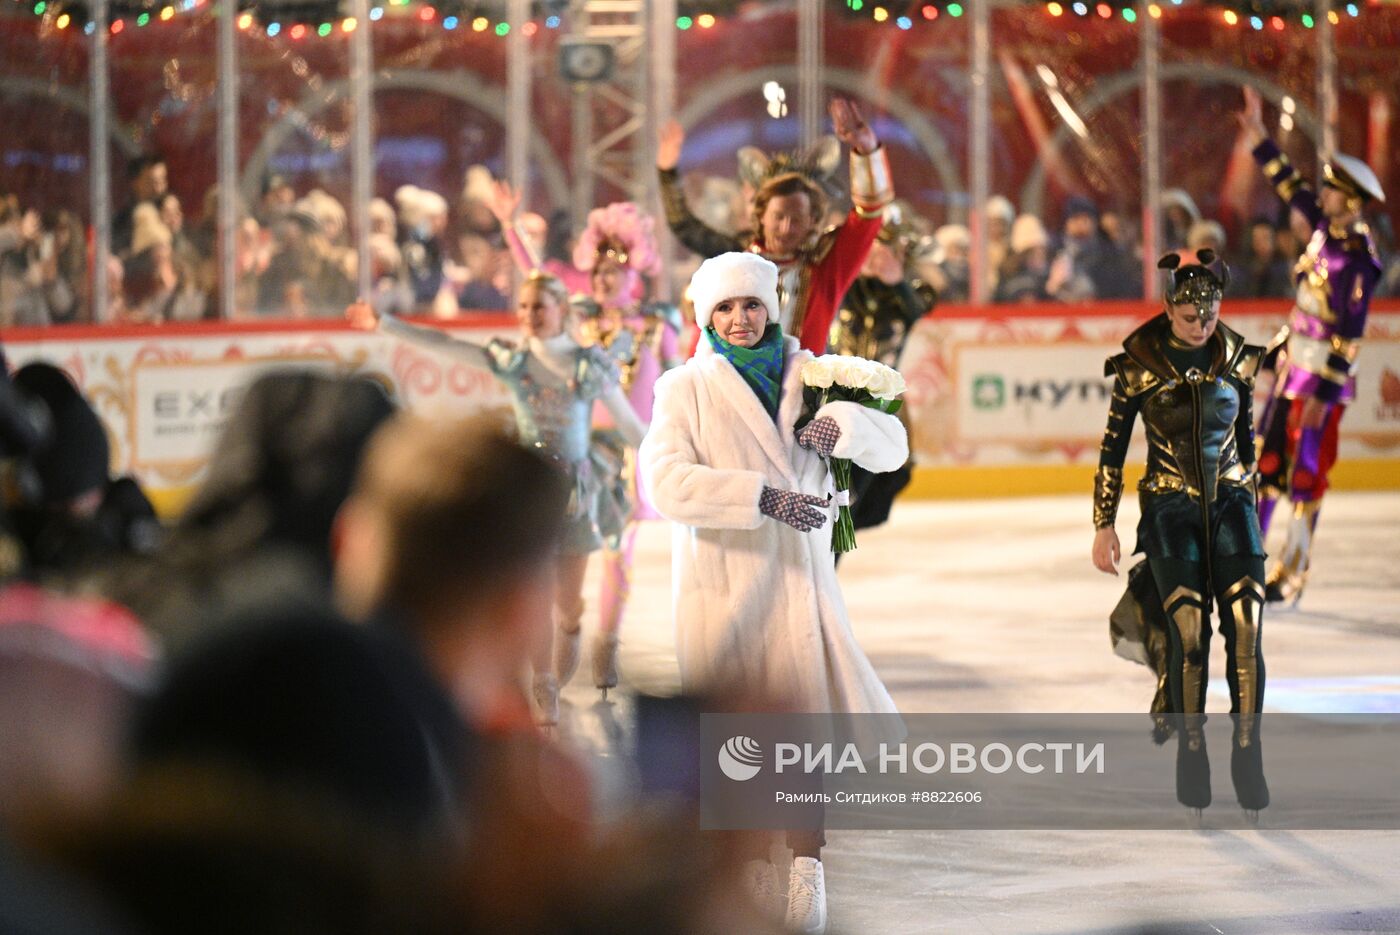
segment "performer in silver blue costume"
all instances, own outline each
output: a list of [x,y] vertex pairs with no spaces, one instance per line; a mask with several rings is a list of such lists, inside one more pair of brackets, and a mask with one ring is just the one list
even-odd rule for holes
[[534,692],[544,723],[557,722],[559,681],[556,672],[578,664],[555,656],[577,654],[577,641],[567,637],[577,633],[584,608],[582,585],[589,555],[618,534],[630,511],[626,490],[614,473],[598,467],[590,437],[594,402],[603,403],[625,443],[636,448],[646,431],[622,388],[617,363],[602,346],[581,346],[568,329],[568,295],[559,279],[536,271],[521,286],[517,305],[522,341],[518,344],[497,338],[484,345],[461,340],[435,329],[409,324],[389,315],[379,316],[365,303],[354,304],[346,315],[357,328],[379,331],[447,355],[467,365],[490,371],[509,392],[519,438],[555,461],[574,482],[569,521],[559,559],[555,603],[556,628],[563,633],[546,643],[535,663]]

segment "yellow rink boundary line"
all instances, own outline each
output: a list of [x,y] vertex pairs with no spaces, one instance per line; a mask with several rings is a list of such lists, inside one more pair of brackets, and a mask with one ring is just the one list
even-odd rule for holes
[[[1008,496],[1028,496],[1075,493],[1092,496],[1094,465],[1033,465],[1029,466],[917,466],[909,486],[902,495],[911,499],[963,499]],[[1400,490],[1400,459],[1352,459],[1339,461],[1333,468],[1330,478],[1332,489],[1357,491]],[[1140,467],[1125,472],[1125,487],[1130,494],[1144,471]]]
[[[911,483],[902,495],[911,499],[940,500],[1078,493],[1090,498],[1093,487],[1094,465],[1044,465],[1040,466],[1010,466],[916,467]],[[1340,462],[1333,469],[1331,477],[1334,490],[1400,490],[1400,459],[1354,459]],[[166,519],[179,514],[196,490],[194,486],[155,489],[148,492],[159,514]],[[1126,488],[1131,493],[1143,470],[1139,468],[1125,472]]]

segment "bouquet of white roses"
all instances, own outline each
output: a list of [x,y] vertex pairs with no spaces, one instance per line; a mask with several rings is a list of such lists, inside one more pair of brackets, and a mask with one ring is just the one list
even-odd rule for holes
[[[898,398],[906,389],[905,381],[897,371],[878,362],[851,356],[825,355],[817,357],[803,365],[801,372],[804,388],[804,412],[796,427],[800,429],[813,419],[820,408],[832,401],[848,401],[890,414],[897,413],[903,402]],[[854,529],[849,507],[849,492],[851,481],[851,463],[849,459],[832,457],[828,461],[835,488],[838,516],[831,535],[833,552],[843,553],[856,548]]]

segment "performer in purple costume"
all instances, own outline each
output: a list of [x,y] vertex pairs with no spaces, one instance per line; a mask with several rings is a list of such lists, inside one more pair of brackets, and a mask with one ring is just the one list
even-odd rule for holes
[[1354,399],[1356,360],[1371,298],[1382,269],[1361,209],[1370,202],[1384,203],[1384,194],[1374,173],[1358,159],[1338,154],[1325,164],[1322,192],[1314,194],[1266,132],[1259,93],[1247,88],[1240,123],[1254,145],[1253,156],[1284,200],[1307,217],[1315,232],[1296,268],[1297,299],[1287,323],[1271,344],[1265,362],[1276,374],[1273,390],[1260,419],[1259,494],[1260,526],[1266,534],[1277,501],[1286,495],[1294,507],[1285,550],[1267,578],[1266,591],[1268,601],[1299,600],[1306,580],[1312,539],[1337,450],[1339,425],[1347,403]]

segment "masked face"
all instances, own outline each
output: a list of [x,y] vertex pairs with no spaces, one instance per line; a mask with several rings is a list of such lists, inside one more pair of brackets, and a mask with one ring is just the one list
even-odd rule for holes
[[1199,305],[1190,303],[1178,304],[1168,304],[1167,312],[1171,325],[1173,336],[1179,341],[1192,347],[1203,347],[1213,334],[1218,323],[1221,300],[1218,296]]

